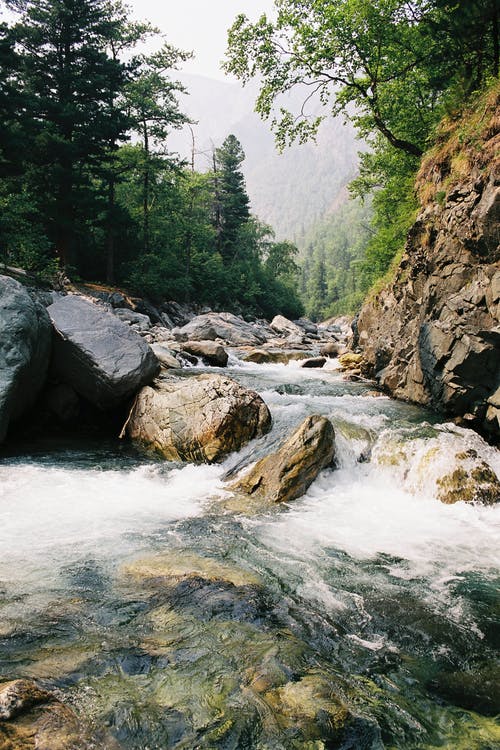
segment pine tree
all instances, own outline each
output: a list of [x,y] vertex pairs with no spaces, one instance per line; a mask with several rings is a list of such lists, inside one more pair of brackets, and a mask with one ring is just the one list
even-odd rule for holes
[[214,222],[217,235],[217,247],[225,263],[230,263],[236,256],[238,249],[238,237],[241,227],[250,220],[249,198],[246,192],[245,180],[240,168],[245,158],[244,152],[241,144],[235,136],[231,134],[225,140],[221,147],[216,150],[214,156],[214,185],[215,199]]
[[91,188],[93,174],[106,158],[110,142],[115,142],[126,130],[126,121],[122,112],[112,104],[126,77],[126,66],[109,54],[108,46],[115,33],[116,23],[105,0],[17,0],[9,5],[22,12],[20,21],[13,29],[20,50],[23,93],[26,99],[26,115],[35,126],[31,169],[27,176],[47,221],[47,231],[62,265],[73,262],[77,259],[78,240],[88,215],[97,212],[90,209],[89,204],[94,198]]

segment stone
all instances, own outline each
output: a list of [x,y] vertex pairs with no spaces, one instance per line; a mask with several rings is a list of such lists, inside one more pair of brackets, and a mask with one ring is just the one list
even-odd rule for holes
[[288,337],[289,336],[294,336],[302,338],[304,331],[302,327],[291,321],[281,315],[276,315],[270,323],[272,329],[281,335]]
[[293,323],[303,329],[306,333],[315,336],[318,332],[318,325],[309,320],[305,318],[300,318],[300,319],[293,321]]
[[122,321],[131,326],[134,325],[135,329],[141,331],[147,331],[152,327],[151,320],[148,315],[137,312],[124,308],[119,308],[114,310],[114,314]]
[[303,351],[278,349],[255,349],[242,355],[242,360],[260,364],[268,363],[273,364],[287,364],[291,361],[300,360],[307,357],[307,353]]
[[[452,471],[437,479],[437,496],[440,501],[446,504],[453,504],[457,502],[478,503],[485,505],[491,505],[500,502],[500,483],[499,479],[493,470],[486,462],[474,460],[474,465],[470,467],[459,466]],[[469,458],[477,459],[477,456],[470,457],[465,454],[457,454],[456,459],[460,461]]]
[[408,235],[405,252],[391,282],[375,295],[369,296],[362,309],[358,320],[359,342],[367,363],[363,374],[373,377],[384,371],[391,374],[382,385],[395,397],[430,406],[453,419],[465,420],[494,440],[500,440],[500,420],[490,400],[500,382],[500,346],[498,340],[500,317],[500,273],[497,268],[500,257],[499,233],[500,191],[495,160],[485,161],[485,169],[473,166],[450,191],[448,185],[450,176],[447,170],[440,171],[424,159],[421,175],[433,180],[437,190],[448,192],[444,204],[436,202],[423,207]]
[[339,357],[339,363],[343,369],[348,370],[354,370],[360,367],[364,360],[364,358],[362,354],[355,353],[351,352],[347,352]]
[[305,368],[319,368],[317,369],[323,368],[326,363],[326,357],[317,357],[305,359],[300,362],[300,367]]
[[191,578],[201,578],[208,581],[229,583],[236,587],[261,585],[262,581],[256,574],[226,563],[222,563],[212,558],[204,557],[195,553],[182,551],[173,551],[150,557],[137,560],[124,566],[123,570],[124,574],[140,581],[159,582],[169,580],[174,582]]
[[7,721],[30,709],[35,705],[46,702],[51,699],[51,695],[47,691],[39,689],[36,684],[28,680],[19,679],[1,684],[0,685],[0,721]]
[[18,419],[30,410],[44,385],[49,364],[51,347],[51,329],[50,320],[44,307],[32,299],[25,288],[18,282],[6,276],[0,276],[0,443],[4,440],[10,423]]
[[131,330],[128,325],[117,319],[115,315],[105,312],[92,303],[76,295],[69,295],[47,308],[55,330],[53,349],[54,353],[52,366],[54,372],[60,380],[72,386],[76,392],[102,410],[113,408],[134,394],[144,385],[152,381],[159,371],[160,365],[152,350],[137,333]]
[[303,496],[321,470],[332,464],[335,453],[335,435],[333,426],[329,420],[322,416],[314,415],[306,418],[296,430],[281,446],[278,451],[263,458],[254,465],[248,473],[231,485],[231,489],[252,496],[261,496],[271,502],[287,502]]
[[242,318],[230,313],[207,313],[194,318],[186,325],[181,328],[173,329],[173,334],[178,341],[201,341],[221,339],[231,346],[258,346],[267,340],[267,335],[263,327],[258,327],[246,322]]
[[205,364],[215,367],[226,367],[228,362],[228,355],[225,349],[219,344],[213,341],[189,341],[182,344],[182,351],[202,359]]
[[38,688],[36,684],[27,680],[16,680],[0,685],[0,747],[4,750],[83,750],[91,747],[87,742],[79,722],[73,711],[62,703],[52,694]]
[[345,348],[338,342],[334,342],[330,341],[321,347],[320,351],[320,355],[324,357],[335,358],[341,354],[345,353]]
[[167,459],[206,463],[216,462],[232,451],[238,450],[250,440],[266,433],[271,428],[271,417],[267,406],[258,394],[243,387],[229,378],[214,374],[204,374],[183,379],[167,378],[160,380],[152,387],[146,387],[138,395],[124,429],[131,438],[153,449]]
[[263,699],[271,708],[282,731],[299,729],[305,740],[318,740],[326,735],[329,741],[340,741],[345,730],[353,717],[346,706],[333,690],[329,682],[319,675],[307,675],[295,682],[289,682],[284,685],[264,694]]
[[181,363],[176,359],[175,353],[171,351],[168,347],[160,343],[152,343],[151,348],[161,365],[163,367],[167,369],[175,369],[181,367]]

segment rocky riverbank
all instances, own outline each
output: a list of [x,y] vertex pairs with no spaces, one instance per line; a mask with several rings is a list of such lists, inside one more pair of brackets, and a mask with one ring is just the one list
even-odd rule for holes
[[433,151],[424,159],[418,179],[421,211],[409,235],[405,252],[392,282],[365,303],[358,320],[359,340],[367,365],[364,371],[393,396],[432,407],[485,433],[497,443],[500,439],[500,169],[498,119],[498,103],[495,97],[475,117],[469,113],[470,121],[457,123],[442,135]]

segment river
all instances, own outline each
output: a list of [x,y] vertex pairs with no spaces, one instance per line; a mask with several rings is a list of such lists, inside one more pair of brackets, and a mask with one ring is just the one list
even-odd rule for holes
[[[119,441],[44,442],[4,453],[0,468],[0,670],[3,678],[30,677],[59,692],[96,730],[104,725],[125,750],[152,750],[208,748],[271,750],[339,748],[343,750],[494,750],[500,748],[500,730],[494,719],[499,673],[495,660],[499,630],[498,579],[500,508],[466,504],[444,505],[433,496],[425,477],[412,484],[412,467],[397,461],[370,462],[371,450],[411,439],[446,446],[457,437],[484,451],[491,466],[500,474],[499,454],[470,433],[441,425],[435,414],[373,394],[368,385],[345,382],[335,370],[303,370],[296,365],[249,365],[232,358],[228,374],[261,394],[273,414],[273,431],[217,466],[170,465]],[[337,467],[323,472],[304,497],[287,506],[269,507],[235,501],[223,480],[237,466],[271,451],[308,413],[328,416],[336,428]],[[175,576],[162,580],[147,571],[158,554]],[[350,712],[347,729],[339,733],[332,718],[340,705]]]

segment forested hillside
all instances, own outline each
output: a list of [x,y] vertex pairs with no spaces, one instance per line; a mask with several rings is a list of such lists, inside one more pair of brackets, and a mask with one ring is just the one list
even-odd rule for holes
[[[170,298],[268,316],[280,311],[288,315],[300,315],[301,306],[296,293],[298,270],[294,258],[297,251],[290,243],[274,241],[273,230],[251,214],[242,169],[245,156],[239,140],[227,130],[210,153],[210,170],[199,173],[172,154],[170,135],[190,122],[179,101],[185,87],[177,79],[177,68],[189,55],[169,45],[149,23],[130,22],[125,4],[108,0],[11,0],[1,5],[10,11],[9,22],[0,23],[0,251],[3,262],[51,279],[59,268],[74,278],[121,284],[135,292],[155,298]],[[145,41],[157,40],[155,53],[140,53]]]
[[[211,152],[213,145],[221,143],[228,131],[234,133],[242,143],[246,156],[243,169],[253,212],[274,228],[278,238],[292,240],[303,252],[306,237],[316,225],[331,216],[347,197],[344,188],[356,176],[358,169],[358,152],[362,144],[356,139],[353,126],[341,117],[327,119],[322,124],[315,142],[296,144],[280,153],[276,149],[274,137],[269,127],[254,111],[254,104],[258,89],[253,83],[244,89],[237,83],[224,82],[193,75],[180,74],[180,78],[186,89],[186,94],[181,96],[181,107],[193,121],[192,127],[173,132],[169,139],[172,150],[178,150],[182,157],[190,160],[194,137],[196,168],[203,172],[211,168]],[[301,107],[301,96],[294,93],[287,100],[290,106]]]
[[[422,155],[434,143],[436,126],[445,117],[455,120],[471,100],[499,71],[499,10],[496,0],[420,0],[411,3],[404,0],[385,0],[331,3],[324,0],[284,0],[276,4],[276,19],[263,16],[255,23],[240,14],[230,31],[226,69],[246,84],[258,78],[260,85],[255,108],[270,124],[281,147],[314,137],[323,119],[341,114],[349,119],[370,148],[361,155],[359,176],[349,186],[353,196],[372,202],[374,214],[368,229],[363,218],[357,226],[347,251],[352,261],[346,261],[345,252],[350,220],[361,208],[349,207],[314,232],[308,242],[308,265],[302,287],[308,312],[316,316],[354,309],[369,289],[394,268],[403,251],[407,235],[416,216],[417,206],[414,184]],[[303,92],[303,107],[283,107],[284,98],[297,89]],[[316,117],[318,103],[325,109]]]

